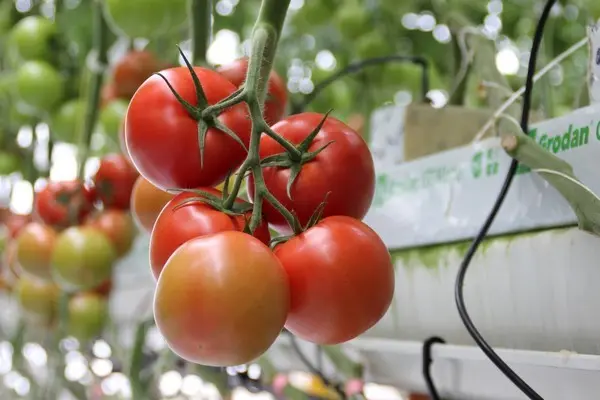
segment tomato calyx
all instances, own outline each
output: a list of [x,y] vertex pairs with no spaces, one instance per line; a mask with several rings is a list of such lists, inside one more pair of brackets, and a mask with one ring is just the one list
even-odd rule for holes
[[228,207],[225,206],[225,202],[228,196],[227,192],[223,190],[223,197],[217,196],[212,193],[199,189],[186,189],[185,191],[198,195],[197,196],[185,199],[174,208],[174,211],[183,207],[200,202],[208,205],[216,210],[233,217],[243,215],[252,210],[253,205],[245,201],[237,201]]
[[290,168],[290,174],[287,185],[286,190],[288,198],[292,199],[291,189],[301,170],[303,165],[312,161],[324,150],[335,141],[330,141],[312,152],[308,151],[313,141],[325,123],[327,118],[331,112],[331,110],[325,114],[323,118],[314,130],[298,145],[296,147],[301,157],[296,158],[292,153],[286,152],[267,157],[261,160],[261,167],[269,167]]

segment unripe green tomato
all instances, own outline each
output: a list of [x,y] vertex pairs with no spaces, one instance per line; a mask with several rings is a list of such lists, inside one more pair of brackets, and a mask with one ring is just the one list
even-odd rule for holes
[[105,0],[105,14],[111,27],[117,34],[127,36],[131,38],[153,38],[162,36],[172,32],[185,24],[187,17],[187,0]]
[[64,95],[64,80],[58,71],[51,65],[43,61],[27,61],[17,70],[17,93],[22,102],[31,108],[38,112],[51,112],[54,107],[59,104]]
[[111,138],[115,141],[119,141],[119,134],[123,126],[124,119],[128,108],[129,102],[122,99],[117,99],[106,105],[102,110],[100,114],[100,125],[104,134]]
[[7,175],[20,171],[22,166],[21,158],[15,154],[3,151],[0,151],[0,176]]
[[102,332],[108,318],[108,305],[106,299],[95,293],[80,293],[71,298],[68,305],[68,333],[79,340],[85,342],[98,337]]
[[389,41],[384,38],[378,30],[373,30],[359,37],[356,42],[356,50],[357,54],[361,59],[365,59],[390,55],[392,52]]
[[26,60],[49,60],[52,56],[52,42],[55,38],[57,33],[57,29],[54,22],[46,18],[39,16],[27,16],[18,22],[12,30],[10,34],[10,39],[17,52],[21,59]]
[[50,130],[53,140],[76,144],[79,130],[83,129],[83,125],[86,111],[86,104],[84,100],[80,99],[74,99],[62,104],[52,116],[50,122]]
[[347,39],[354,39],[358,37],[372,29],[370,26],[369,14],[361,5],[354,3],[343,5],[334,16],[336,25],[342,34]]
[[60,291],[58,287],[52,282],[35,279],[25,276],[21,276],[16,286],[16,296],[22,312],[29,318],[36,322],[44,324],[51,324],[54,320],[57,314]]
[[66,290],[85,290],[95,288],[111,277],[113,265],[117,258],[116,251],[108,238],[102,233],[95,229],[88,227],[71,227],[62,232],[56,242],[52,257],[53,276],[58,284]]

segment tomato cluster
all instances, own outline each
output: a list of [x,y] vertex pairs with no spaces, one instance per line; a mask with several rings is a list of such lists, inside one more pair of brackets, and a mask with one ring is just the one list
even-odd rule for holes
[[[353,339],[373,326],[388,310],[394,291],[394,276],[391,258],[385,245],[376,233],[361,221],[370,207],[374,194],[375,178],[373,160],[365,141],[356,131],[337,119],[316,113],[303,113],[285,117],[287,96],[282,79],[273,72],[268,84],[269,95],[263,111],[264,120],[279,140],[263,134],[258,149],[261,160],[285,155],[282,139],[302,150],[303,158],[294,165],[270,165],[262,167],[260,190],[269,192],[278,204],[262,203],[262,221],[253,232],[249,232],[249,221],[255,211],[254,196],[258,187],[254,172],[247,180],[249,197],[228,201],[233,182],[222,183],[247,160],[253,120],[244,102],[220,111],[206,126],[204,136],[198,134],[206,122],[188,108],[200,104],[193,74],[197,76],[208,107],[233,95],[245,79],[248,60],[242,59],[213,71],[202,67],[166,69],[146,80],[133,95],[126,116],[125,138],[128,154],[140,175],[131,203],[140,225],[151,229],[150,265],[157,282],[154,304],[155,322],[171,348],[183,358],[201,364],[219,366],[242,364],[251,361],[266,351],[284,328],[304,339],[320,344],[336,344]],[[296,217],[297,223],[293,228],[278,209],[283,206]],[[291,236],[276,239],[274,247],[270,247],[272,231]],[[156,200],[145,203],[136,198],[145,194]],[[296,168],[297,175],[290,184],[291,168]],[[171,190],[179,192],[173,198],[166,194]]]

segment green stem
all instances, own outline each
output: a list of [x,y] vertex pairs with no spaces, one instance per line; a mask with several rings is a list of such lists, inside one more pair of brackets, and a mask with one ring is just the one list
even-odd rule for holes
[[87,98],[85,119],[83,129],[83,139],[80,150],[80,162],[78,174],[79,179],[83,180],[86,160],[88,156],[93,132],[98,115],[101,87],[103,79],[103,70],[108,62],[107,55],[108,47],[109,43],[107,37],[108,29],[102,8],[102,2],[99,0],[94,0],[93,9],[94,22],[93,29],[93,49],[96,53],[96,64],[90,74]]
[[189,3],[189,12],[192,46],[192,62],[196,65],[207,65],[206,57],[208,49],[212,40],[212,0],[191,0]]

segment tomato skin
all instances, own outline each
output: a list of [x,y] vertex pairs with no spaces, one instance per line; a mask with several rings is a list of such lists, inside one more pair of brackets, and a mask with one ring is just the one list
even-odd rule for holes
[[391,303],[394,293],[394,272],[391,257],[384,243],[374,231],[361,221],[346,216],[334,216],[325,219],[310,229],[286,242],[275,247],[274,253],[278,257],[289,276],[290,282],[291,303],[286,328],[300,338],[318,344],[337,344],[353,339],[375,325],[386,313]]
[[86,111],[86,102],[82,99],[75,99],[65,103],[54,113],[50,122],[50,128],[53,139],[59,141],[70,143],[76,143],[78,138],[78,133],[80,129],[82,129]]
[[227,231],[188,241],[173,254],[158,280],[154,301],[154,313],[157,327],[173,351],[186,360],[208,366],[231,366],[243,364],[253,360],[265,352],[277,338],[286,320],[289,302],[289,288],[286,274],[278,260],[266,245],[250,235],[235,231]]
[[113,83],[117,97],[126,98],[131,98],[139,87],[154,73],[160,71],[165,65],[158,60],[154,54],[148,51],[131,51],[124,56],[116,65],[113,72]]
[[86,225],[92,227],[105,234],[107,238],[111,241],[119,258],[125,255],[132,249],[135,238],[135,230],[131,216],[125,211],[113,209],[109,209],[88,219]]
[[31,275],[37,278],[47,280],[51,279],[51,259],[57,235],[55,231],[49,226],[35,222],[26,225],[17,238],[17,260],[22,270]]
[[[94,194],[90,188],[84,186],[81,182],[75,180],[73,181],[51,181],[35,196],[35,210],[39,218],[45,223],[52,226],[59,226],[64,227],[70,225],[70,222],[81,223],[93,208]],[[80,204],[77,221],[69,221],[69,212],[68,207]],[[72,195],[69,205],[60,204],[59,200],[61,196],[75,193],[80,190],[79,194]]]
[[[203,164],[202,168],[199,148],[197,123],[178,102],[162,79],[155,75],[145,81],[133,97],[127,113],[125,135],[128,152],[135,166],[146,179],[156,186],[164,190],[179,188],[184,189],[214,186],[224,180],[228,173],[238,168],[244,160],[247,153],[241,145],[224,133],[214,128],[210,128],[206,136]],[[201,82],[209,103],[214,104],[235,92],[236,87],[215,71],[197,67],[195,71]],[[223,112],[217,119],[238,135],[247,148],[250,138],[251,125],[246,105],[239,104]],[[169,69],[162,72],[174,88],[186,101],[196,104],[196,95],[189,69],[183,67]]]
[[108,318],[108,305],[106,299],[97,294],[91,293],[79,293],[72,297],[68,304],[68,331],[70,335],[84,342],[95,338],[101,334],[106,322]]
[[57,315],[60,290],[57,285],[51,282],[23,276],[19,278],[16,287],[16,297],[21,309],[26,316],[32,320],[44,324],[51,324],[55,319]]
[[112,278],[110,278],[106,280],[101,284],[95,288],[91,290],[91,293],[94,293],[106,298],[110,296],[110,294],[112,291],[113,285]]
[[[319,205],[328,197],[323,216],[344,215],[359,219],[363,218],[369,210],[375,192],[375,175],[373,159],[367,145],[360,135],[342,122],[329,116],[308,150],[314,151],[330,142],[334,141],[313,160],[303,166],[291,190],[292,201],[288,198],[286,189],[289,175],[289,169],[270,167],[263,170],[265,182],[268,189],[288,210],[296,212],[301,223],[305,225]],[[298,144],[310,134],[323,118],[323,114],[313,113],[303,113],[288,117],[273,126],[273,130],[293,143]],[[290,230],[285,220],[274,207],[265,201],[263,208],[265,218],[276,230],[287,234]],[[284,152],[283,148],[272,139],[264,135],[261,140],[260,151],[261,158]],[[253,178],[249,177],[248,191],[251,199],[254,192]]]
[[148,38],[159,37],[169,33],[179,28],[186,22],[187,8],[187,0],[107,0],[104,2],[105,8],[105,14],[111,27],[117,34],[128,36],[131,38]]
[[59,72],[51,65],[43,61],[29,61],[22,64],[17,72],[16,82],[18,95],[22,102],[36,112],[49,112],[60,102],[64,95],[65,88],[64,81]]
[[131,210],[134,220],[139,228],[149,233],[151,233],[158,216],[164,207],[175,195],[164,191],[153,185],[142,176],[140,176],[135,183],[131,199]]
[[139,174],[123,154],[114,153],[106,156],[101,159],[99,168],[94,177],[94,182],[100,199],[106,208],[113,208],[125,210],[129,208],[132,191]]
[[85,290],[95,288],[111,277],[113,264],[117,257],[115,249],[108,238],[101,232],[93,228],[85,227],[71,227],[62,232],[57,239],[52,257],[53,275],[57,283],[67,290]]
[[[265,102],[264,113],[265,120],[269,125],[273,125],[284,117],[286,110],[288,95],[285,82],[279,74],[274,70],[272,70],[268,82],[268,96]],[[235,60],[231,63],[221,66],[216,70],[238,88],[245,82],[249,61],[247,57]]]
[[19,21],[12,30],[10,34],[12,42],[16,46],[16,50],[20,58],[24,60],[35,60],[39,59],[44,60],[51,58],[52,52],[51,42],[56,35],[57,31],[55,23],[48,19],[40,16],[27,16]]
[[25,226],[32,221],[32,215],[25,215],[15,214],[7,210],[7,214],[3,218],[4,223],[8,229],[9,233],[9,237],[13,239],[17,237]]
[[[243,231],[245,224],[244,216],[231,217],[200,201],[177,208],[183,201],[199,196],[189,192],[182,192],[175,197],[164,207],[154,225],[150,241],[150,264],[154,275],[157,280],[168,259],[182,244],[194,238],[225,231]],[[268,246],[270,239],[270,234],[267,223],[262,223],[253,235]],[[201,190],[220,196],[221,192],[215,189],[207,188],[201,188]],[[250,218],[251,212],[246,214],[246,218]]]

